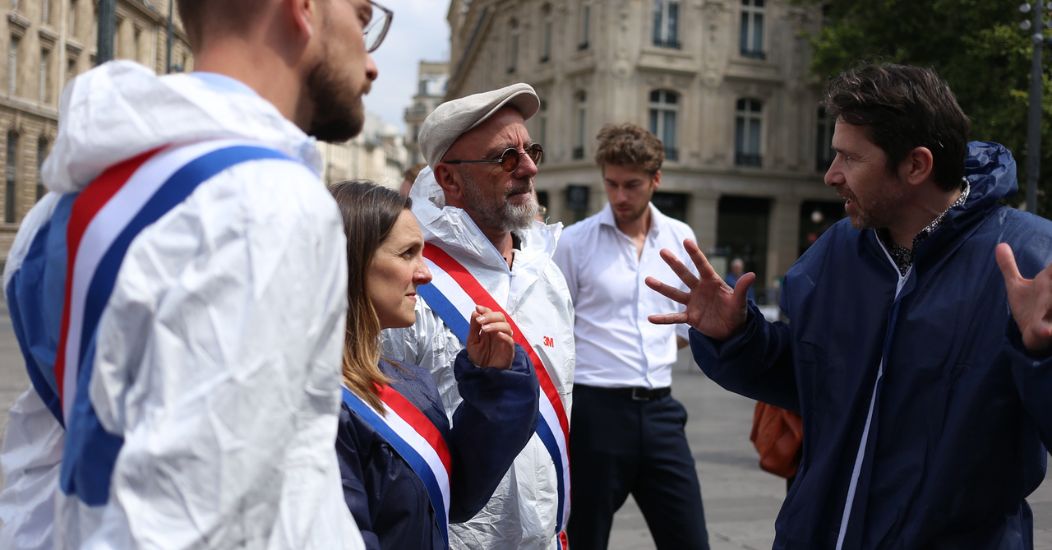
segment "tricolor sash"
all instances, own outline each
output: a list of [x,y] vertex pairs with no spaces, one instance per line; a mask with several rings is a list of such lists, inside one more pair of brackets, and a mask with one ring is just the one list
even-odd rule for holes
[[541,417],[537,425],[537,433],[549,454],[555,467],[558,487],[558,509],[556,519],[556,536],[565,528],[569,513],[570,480],[569,475],[569,425],[566,411],[559,394],[544,363],[515,321],[467,269],[446,252],[432,243],[426,243],[423,253],[433,277],[431,283],[417,287],[417,292],[466,347],[470,315],[474,314],[476,303],[503,314],[513,330],[513,338],[524,350],[533,364],[540,387],[539,411]]
[[67,433],[59,484],[65,494],[74,495],[90,506],[104,505],[108,498],[112,471],[124,439],[103,429],[90,400],[89,389],[93,368],[97,327],[113,291],[120,268],[131,243],[141,232],[181,203],[203,182],[232,166],[250,160],[275,159],[289,162],[293,160],[281,152],[254,144],[229,140],[223,140],[152,150],[111,167],[74,197],[66,229],[67,263],[61,328],[54,366],[55,378]]
[[380,387],[379,395],[384,411],[378,411],[349,389],[343,387],[343,401],[347,407],[386,440],[418,476],[426,489],[434,514],[436,523],[448,548],[448,531],[450,496],[451,458],[447,443],[438,428],[413,404],[392,387],[385,385]]

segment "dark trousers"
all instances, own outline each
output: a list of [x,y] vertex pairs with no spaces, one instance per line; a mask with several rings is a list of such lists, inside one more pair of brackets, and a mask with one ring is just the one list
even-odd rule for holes
[[649,401],[634,400],[623,391],[576,385],[573,391],[570,446],[571,468],[571,512],[567,532],[571,550],[606,549],[614,514],[632,493],[642,512],[658,549],[709,549],[699,482],[684,430],[687,414],[682,405],[669,395]]

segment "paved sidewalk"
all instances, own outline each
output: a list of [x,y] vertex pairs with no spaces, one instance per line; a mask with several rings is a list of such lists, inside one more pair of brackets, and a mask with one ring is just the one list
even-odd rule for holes
[[[683,402],[690,415],[687,430],[699,471],[712,550],[770,549],[773,539],[773,522],[785,493],[784,481],[759,470],[755,453],[748,439],[754,402],[722,390],[692,365],[685,350],[674,372],[673,394]],[[0,303],[0,434],[5,429],[9,405],[29,386],[5,307]],[[642,516],[631,497],[615,518],[610,548],[614,550],[644,550],[655,548]],[[1029,499],[1035,518],[1035,548],[1052,548],[1052,483],[1046,481]]]

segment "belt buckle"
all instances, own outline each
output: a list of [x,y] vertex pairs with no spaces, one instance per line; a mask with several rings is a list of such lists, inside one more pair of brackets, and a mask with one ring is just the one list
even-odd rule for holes
[[631,399],[634,401],[647,401],[651,400],[650,392],[646,388],[638,387],[633,387],[631,393]]

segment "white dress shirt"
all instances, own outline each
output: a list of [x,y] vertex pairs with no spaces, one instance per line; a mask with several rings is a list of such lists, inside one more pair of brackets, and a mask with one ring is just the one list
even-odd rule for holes
[[683,239],[696,239],[692,229],[684,223],[666,216],[650,204],[651,224],[640,255],[631,238],[617,228],[610,206],[565,230],[554,258],[565,276],[575,308],[575,326],[576,365],[574,383],[600,387],[633,387],[662,388],[671,386],[671,367],[677,359],[676,335],[686,338],[687,325],[655,325],[646,319],[650,314],[682,311],[684,307],[647,287],[644,281],[648,275],[686,290],[685,286],[658,254],[662,248],[671,249],[694,272],[694,267],[683,247]]

